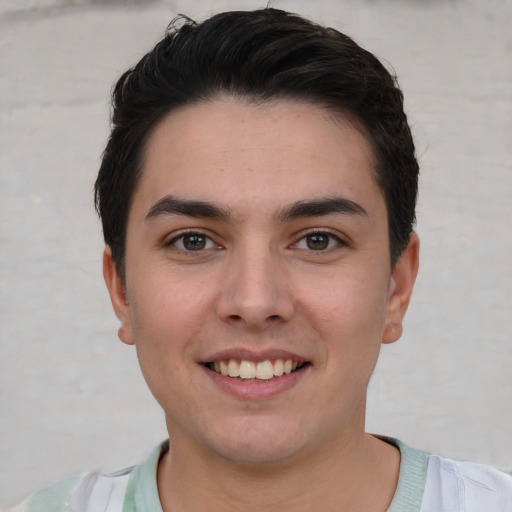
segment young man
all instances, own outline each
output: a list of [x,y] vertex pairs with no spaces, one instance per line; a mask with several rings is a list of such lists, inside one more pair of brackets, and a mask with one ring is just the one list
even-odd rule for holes
[[398,340],[418,268],[418,239],[413,230],[418,171],[411,135],[395,81],[376,58],[342,34],[275,9],[219,14],[199,25],[187,21],[179,28],[172,28],[156,48],[122,76],[114,91],[113,127],[96,184],[96,199],[105,235],[104,276],[120,324],[120,340],[135,345],[146,382],[164,411],[170,438],[143,465],[110,476],[88,473],[67,479],[32,496],[18,510],[128,511],[151,512],[238,510],[407,512],[512,510],[512,481],[507,475],[477,464],[459,463],[412,449],[395,440],[365,434],[364,425],[367,387],[382,344]]

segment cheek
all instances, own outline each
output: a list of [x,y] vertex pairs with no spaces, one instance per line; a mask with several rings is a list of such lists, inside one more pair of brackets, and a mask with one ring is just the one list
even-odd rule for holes
[[338,382],[337,389],[345,389],[348,396],[357,395],[361,389],[365,389],[375,367],[379,355],[386,313],[387,291],[383,281],[382,286],[376,287],[373,283],[378,282],[378,276],[374,276],[370,279],[362,278],[339,280],[330,286],[325,285],[323,292],[320,287],[310,298],[310,313],[314,310],[314,327],[323,343],[325,349],[323,362],[326,366],[328,375]]
[[164,409],[168,400],[174,400],[179,395],[175,391],[177,385],[186,381],[186,367],[183,360],[191,360],[191,340],[193,336],[190,326],[194,325],[185,303],[172,295],[160,294],[155,293],[146,297],[142,296],[137,297],[132,304],[132,324],[138,361],[143,375],[151,392]]
[[[340,337],[350,334],[350,338],[364,338],[381,333],[385,322],[387,306],[387,284],[377,276],[367,277],[352,275],[350,279],[341,277],[337,279],[332,279],[321,286],[316,287],[304,300],[309,310],[315,315],[317,328],[339,333]],[[380,281],[380,286],[375,285]]]
[[193,278],[186,279],[182,276],[175,280],[170,272],[151,272],[141,276],[134,283],[133,289],[134,293],[130,295],[130,302],[132,306],[132,318],[140,336],[144,339],[151,339],[158,340],[162,338],[172,341],[186,333],[193,337],[195,332],[200,329],[207,311],[211,310],[213,298],[205,291],[209,288],[204,285],[204,280]]
[[204,322],[205,298],[200,292],[194,293],[190,288],[179,288],[172,283],[158,280],[151,282],[147,279],[143,287],[139,281],[133,289],[139,291],[130,295],[131,313],[131,321],[137,354],[142,371],[150,388],[158,399],[158,388],[164,381],[169,385],[170,376],[175,380],[179,380],[181,374],[185,371],[184,362],[193,362],[193,354],[194,342]]

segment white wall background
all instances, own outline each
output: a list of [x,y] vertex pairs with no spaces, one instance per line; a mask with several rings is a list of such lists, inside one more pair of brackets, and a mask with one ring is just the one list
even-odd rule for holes
[[[134,351],[117,341],[117,326],[101,277],[102,238],[92,203],[92,186],[108,131],[109,89],[118,75],[142,56],[161,36],[167,23],[180,11],[198,18],[226,9],[263,7],[265,1],[174,1],[0,0],[0,510],[18,501],[29,492],[69,473],[93,469],[108,470],[140,462],[165,433],[162,414],[146,389],[136,363]],[[277,0],[271,5],[301,13],[342,30],[394,66],[406,95],[406,106],[415,134],[422,167],[418,230],[422,239],[422,267],[402,341],[384,348],[380,365],[371,385],[368,430],[396,436],[411,444],[449,456],[477,460],[512,468],[512,227],[512,2],[508,0]]]

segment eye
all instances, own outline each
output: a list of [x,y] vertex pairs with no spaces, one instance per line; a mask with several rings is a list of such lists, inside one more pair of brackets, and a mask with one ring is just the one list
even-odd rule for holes
[[209,249],[213,249],[218,247],[211,238],[201,233],[190,232],[188,233],[182,234],[172,239],[169,243],[169,245],[173,246],[180,250],[189,252],[194,251],[200,251]]
[[294,246],[295,248],[303,250],[324,251],[332,248],[342,244],[342,242],[339,237],[327,232],[314,232],[308,234],[299,240]]

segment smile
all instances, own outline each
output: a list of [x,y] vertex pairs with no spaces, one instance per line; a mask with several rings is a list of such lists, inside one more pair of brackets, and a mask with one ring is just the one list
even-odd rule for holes
[[288,359],[265,360],[258,362],[243,360],[230,359],[207,363],[206,366],[211,370],[221,375],[242,380],[269,380],[275,377],[279,377],[285,374],[290,374],[304,366],[307,363],[301,363]]

